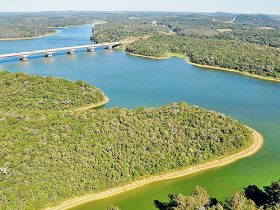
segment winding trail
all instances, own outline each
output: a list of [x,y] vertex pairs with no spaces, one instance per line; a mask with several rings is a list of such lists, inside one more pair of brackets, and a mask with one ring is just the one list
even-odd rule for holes
[[57,206],[52,208],[47,208],[47,210],[63,210],[71,208],[82,204],[90,201],[94,201],[112,196],[134,189],[153,182],[164,180],[172,179],[192,174],[198,172],[210,169],[227,165],[241,159],[252,155],[256,153],[262,146],[264,142],[262,135],[253,129],[248,127],[252,132],[253,142],[250,146],[239,152],[224,158],[212,161],[198,165],[190,167],[186,169],[182,170],[161,175],[154,176],[137,181],[134,182],[121,187],[114,188],[100,193],[90,194],[72,199],[64,202]]

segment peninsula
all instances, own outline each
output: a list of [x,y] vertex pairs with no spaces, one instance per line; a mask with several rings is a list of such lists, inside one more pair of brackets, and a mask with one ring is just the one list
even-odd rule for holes
[[158,108],[139,108],[132,110],[122,108],[102,109],[87,109],[94,107],[89,104],[102,105],[108,99],[99,89],[81,81],[73,82],[61,79],[26,75],[21,73],[12,74],[4,71],[0,76],[2,99],[0,105],[1,160],[1,194],[5,199],[0,200],[0,207],[39,209],[57,205],[64,201],[87,194],[101,195],[115,193],[122,189],[130,189],[157,180],[181,176],[198,171],[227,164],[252,154],[258,150],[262,144],[262,138],[257,132],[253,132],[241,123],[223,114],[182,103],[174,103]]

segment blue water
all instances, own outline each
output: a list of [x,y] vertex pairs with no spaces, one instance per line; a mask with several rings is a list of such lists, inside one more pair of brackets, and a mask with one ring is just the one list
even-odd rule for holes
[[[239,161],[228,166],[173,180],[156,183],[107,199],[87,204],[83,209],[103,209],[106,205],[113,203],[125,210],[131,209],[140,210],[153,208],[153,199],[166,200],[169,193],[189,193],[196,184],[206,187],[210,194],[222,199],[233,191],[241,189],[249,184],[266,185],[272,180],[280,179],[280,83],[276,83],[257,79],[233,73],[213,70],[207,70],[192,66],[182,59],[176,58],[165,60],[153,60],[131,56],[117,50],[98,50],[93,53],[89,53],[81,51],[74,56],[61,54],[52,58],[43,58],[43,56],[37,56],[27,62],[21,62],[14,59],[0,61],[0,70],[7,70],[11,72],[24,72],[31,74],[60,77],[72,80],[84,80],[102,89],[110,97],[110,102],[106,107],[115,107],[113,106],[132,108],[140,106],[157,107],[172,102],[185,101],[202,107],[219,111],[238,119],[262,133],[265,138],[265,144],[261,151],[251,157]],[[90,43],[91,28],[87,26],[65,29],[54,35],[34,40],[14,41],[0,41],[0,54],[11,52],[77,45]]]

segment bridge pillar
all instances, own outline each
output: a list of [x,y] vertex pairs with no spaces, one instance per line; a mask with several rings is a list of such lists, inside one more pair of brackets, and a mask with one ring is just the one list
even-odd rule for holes
[[75,50],[71,49],[72,50],[68,50],[67,53],[69,55],[74,55],[75,54]]
[[20,58],[21,61],[28,61],[28,55],[22,55]]
[[45,57],[52,57],[53,56],[53,52],[46,52],[45,55]]
[[113,46],[112,45],[108,45],[106,48],[106,49],[111,50],[113,49]]
[[95,50],[95,48],[93,47],[89,47],[88,49],[87,47],[87,52],[94,52]]

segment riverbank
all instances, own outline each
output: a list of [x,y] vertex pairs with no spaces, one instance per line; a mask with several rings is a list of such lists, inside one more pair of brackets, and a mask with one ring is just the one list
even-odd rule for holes
[[268,77],[261,76],[245,72],[237,71],[239,70],[230,69],[219,67],[204,65],[194,63],[188,60],[188,61],[190,64],[195,66],[198,67],[207,69],[218,70],[230,72],[236,73],[247,76],[259,79],[275,82],[280,82],[280,79],[276,79]]
[[253,140],[252,144],[244,148],[236,153],[229,156],[218,159],[205,163],[187,168],[182,170],[161,175],[154,176],[137,181],[134,182],[121,187],[114,188],[103,192],[92,194],[87,195],[72,199],[61,204],[56,207],[46,209],[51,210],[63,210],[71,208],[85,203],[91,201],[93,201],[109,197],[137,188],[153,182],[171,179],[177,178],[189,175],[198,172],[210,169],[227,165],[236,161],[252,155],[256,153],[262,146],[264,142],[262,135],[256,131],[248,127],[248,129],[252,130],[252,134]]
[[104,95],[105,99],[100,102],[86,106],[79,108],[74,111],[78,112],[85,111],[91,109],[97,108],[107,104],[109,102],[109,98],[108,97]]
[[159,57],[147,56],[132,53],[128,52],[126,53],[132,56],[134,56],[146,58],[150,59],[161,60],[168,59],[172,57],[176,57],[187,60],[189,64],[194,65],[194,66],[206,69],[218,70],[230,72],[236,73],[247,76],[259,79],[275,82],[280,82],[280,79],[271,78],[249,73],[247,72],[242,72],[234,69],[230,69],[221,67],[212,66],[199,64],[191,62],[187,56],[181,54],[175,53],[170,53],[166,56]]
[[43,35],[32,37],[16,38],[8,38],[0,39],[0,41],[13,41],[24,40],[28,40],[37,39],[45,37],[54,35],[60,31],[56,29],[56,31],[54,32],[48,33]]

